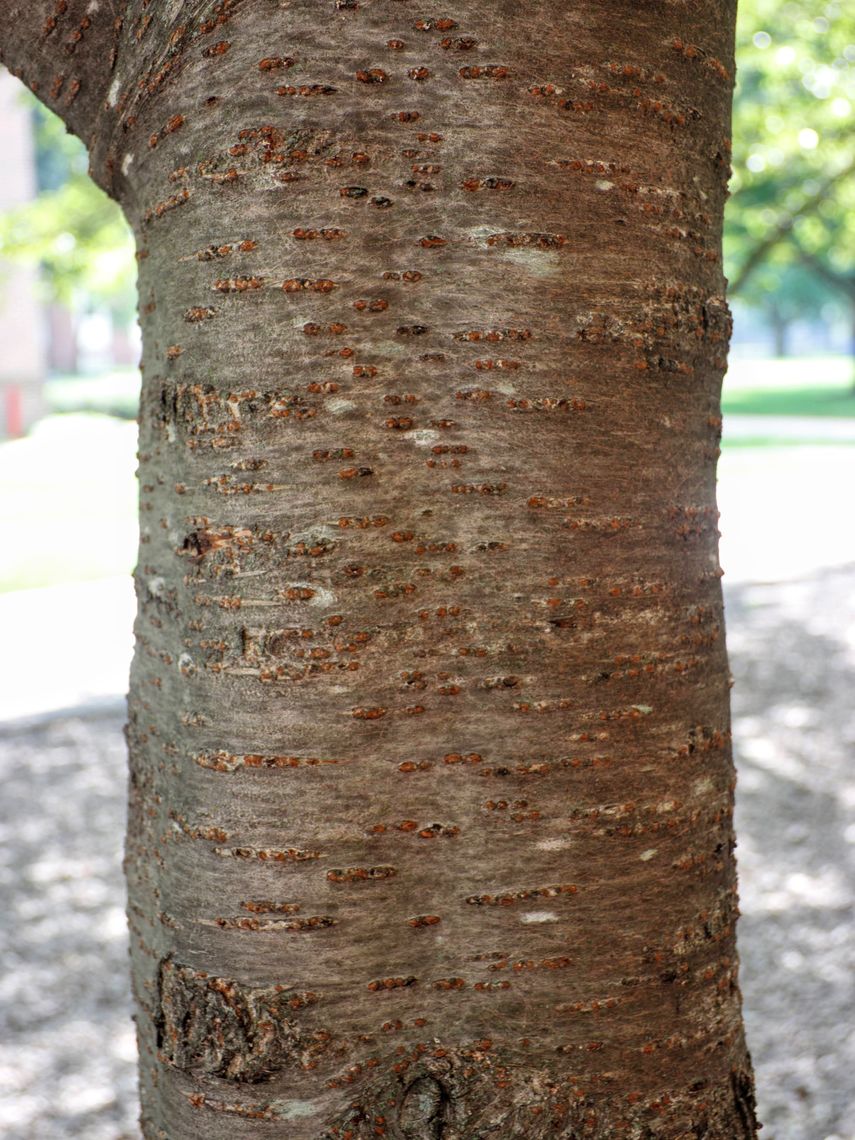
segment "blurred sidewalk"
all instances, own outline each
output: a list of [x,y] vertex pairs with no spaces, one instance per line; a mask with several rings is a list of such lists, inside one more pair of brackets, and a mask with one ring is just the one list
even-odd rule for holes
[[53,587],[0,594],[0,721],[28,719],[57,710],[120,704],[126,691],[131,652],[135,602],[131,577],[124,576]]
[[725,571],[724,586],[747,582],[774,582],[806,577],[822,569],[855,563],[855,529],[850,503],[851,489],[855,484],[855,445],[855,420],[781,418],[775,417],[727,417],[724,429],[727,441],[745,437],[767,439],[773,434],[766,424],[798,425],[797,439],[828,439],[827,443],[800,443],[792,445],[741,446],[725,447],[719,462],[717,495],[721,530],[720,561]]

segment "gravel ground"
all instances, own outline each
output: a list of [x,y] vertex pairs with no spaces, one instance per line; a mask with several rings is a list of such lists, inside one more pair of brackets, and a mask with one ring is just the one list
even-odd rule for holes
[[855,566],[796,582],[744,586],[728,593],[728,638],[735,683],[733,694],[734,731],[739,773],[737,823],[742,909],[739,938],[748,1035],[756,1069],[763,1140],[855,1140],[855,769],[852,764],[855,722]]
[[[855,774],[847,762],[855,737],[855,566],[795,582],[733,587],[727,593],[729,638],[734,676],[734,724],[740,773],[738,822],[743,914],[740,939],[748,1033],[756,1068],[764,1140],[855,1140],[855,916]],[[124,808],[123,708],[103,707],[0,728],[0,914],[0,1133],[9,1140],[137,1140],[133,1038],[126,987],[127,946],[120,867]]]

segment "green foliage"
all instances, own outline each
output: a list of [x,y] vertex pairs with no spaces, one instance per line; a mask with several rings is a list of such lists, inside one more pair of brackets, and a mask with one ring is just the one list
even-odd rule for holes
[[40,193],[33,201],[0,216],[0,253],[6,260],[40,265],[42,285],[49,297],[67,305],[88,308],[94,303],[107,307],[121,323],[131,321],[136,305],[133,239],[118,205],[107,197],[87,175],[87,156],[82,142],[67,133],[60,120],[28,94],[21,97],[34,109],[37,177]]
[[737,36],[738,77],[734,111],[734,174],[726,224],[727,272],[741,299],[754,305],[768,305],[771,294],[778,293],[780,306],[805,312],[835,297],[841,305],[855,298],[855,141],[851,124],[855,107],[855,7],[850,0],[740,0]]

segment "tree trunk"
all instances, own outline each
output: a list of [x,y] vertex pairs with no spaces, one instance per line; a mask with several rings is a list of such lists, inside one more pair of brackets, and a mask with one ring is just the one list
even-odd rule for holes
[[775,358],[785,358],[788,354],[788,337],[789,323],[783,315],[779,306],[773,303],[767,309],[767,315],[773,338],[773,354]]
[[73,42],[94,176],[120,200],[137,234],[145,370],[140,422],[141,535],[137,643],[130,698],[131,791],[127,870],[146,1138],[466,1138],[754,1137],[756,1127],[737,988],[730,734],[714,492],[728,324],[720,257],[732,77],[733,0],[516,4],[459,0],[450,18],[399,0],[227,0],[179,5],[131,2],[117,24],[96,5],[61,1],[40,47],[6,14],[11,63],[48,70]]

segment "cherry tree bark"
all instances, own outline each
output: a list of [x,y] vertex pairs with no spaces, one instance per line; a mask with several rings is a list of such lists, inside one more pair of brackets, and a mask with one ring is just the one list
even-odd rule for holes
[[730,733],[715,499],[720,387],[730,327],[719,252],[728,163],[735,0],[462,1],[436,10],[411,0],[7,1],[0,18],[4,59],[89,145],[93,177],[120,202],[137,236],[144,381],[140,418],[141,533],[137,646],[130,693],[129,912],[141,1058],[142,1129],[147,1140],[269,1138],[750,1138],[757,1132],[737,981]]

